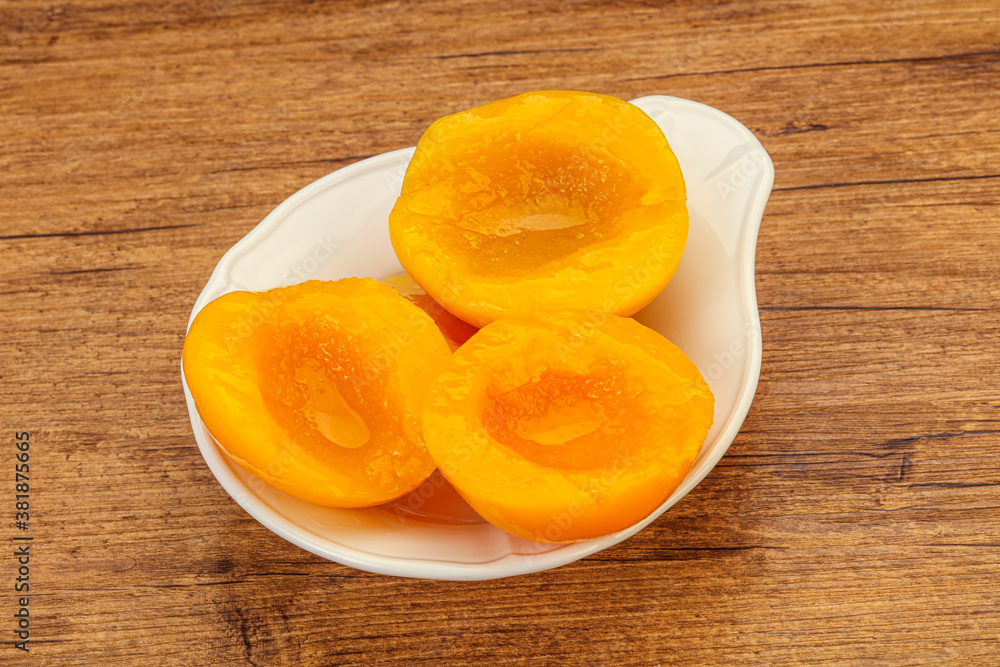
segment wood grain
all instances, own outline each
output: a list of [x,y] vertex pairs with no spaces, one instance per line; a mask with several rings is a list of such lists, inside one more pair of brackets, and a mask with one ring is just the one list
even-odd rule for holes
[[[28,429],[33,440],[31,653],[13,649],[13,559],[4,555],[0,569],[0,665],[337,665],[1000,664],[1000,382],[1000,39],[996,2],[669,2],[534,1],[508,5],[467,1],[303,3],[231,0],[113,3],[0,2],[0,401],[3,543],[13,538],[12,433]],[[753,129],[773,157],[777,176],[760,235],[756,266],[766,355],[758,392],[743,430],[717,469],[676,507],[628,542],[561,569],[513,579],[472,584],[405,580],[367,574],[319,559],[281,540],[246,515],[213,479],[194,443],[180,388],[179,355],[190,308],[220,256],[282,200],[307,183],[361,158],[413,144],[431,121],[447,113],[541,87],[592,90],[628,98],[667,93],[719,107]]]

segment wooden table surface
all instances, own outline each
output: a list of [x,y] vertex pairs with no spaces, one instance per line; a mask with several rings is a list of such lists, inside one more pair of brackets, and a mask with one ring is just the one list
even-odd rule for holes
[[[0,428],[0,665],[386,665],[1000,664],[1000,317],[1000,8],[995,1],[691,2],[281,2],[226,0],[118,3],[0,2]],[[725,458],[697,488],[649,528],[616,547],[556,570],[505,580],[463,583],[400,579],[365,573],[310,555],[261,527],[231,500],[202,461],[190,427],[180,384],[179,357],[190,309],[220,257],[281,201],[311,181],[362,158],[413,144],[431,121],[448,113],[532,89],[587,89],[626,98],[667,93],[724,109],[755,132],[773,158],[777,176],[760,233],[756,270],[765,354],[759,388],[747,420]],[[30,522],[28,532],[15,527],[16,433],[30,432]],[[18,650],[17,546],[30,534],[30,653]]]

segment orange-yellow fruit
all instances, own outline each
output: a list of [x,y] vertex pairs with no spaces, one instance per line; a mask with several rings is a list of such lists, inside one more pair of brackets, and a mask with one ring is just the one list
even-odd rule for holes
[[679,165],[659,126],[640,109],[614,97],[583,92],[543,91],[524,94],[442,118],[431,125],[419,141],[389,220],[391,242],[405,271],[436,300],[464,321],[480,326],[502,315],[581,307],[630,316],[657,295],[668,282],[680,261],[688,231],[685,186]]
[[381,280],[385,284],[391,287],[422,310],[432,317],[444,335],[452,350],[456,349],[475,333],[478,329],[453,315],[431,297],[405,273],[400,273]]
[[390,288],[372,279],[349,278],[338,281],[313,281],[258,293],[234,291],[211,302],[196,316],[185,341],[183,356],[184,375],[200,416],[218,443],[234,461],[256,476],[292,496],[323,505],[341,507],[373,506],[396,498],[419,486],[435,468],[423,442],[421,412],[426,392],[438,370],[450,356],[449,347],[432,318]]
[[610,534],[634,525],[658,508],[682,481],[699,452],[713,420],[714,397],[694,364],[673,343],[633,320],[599,312],[578,310],[535,315],[503,317],[484,327],[454,353],[429,392],[423,418],[426,443],[441,472],[475,510],[493,524],[519,537],[540,542],[572,542]]

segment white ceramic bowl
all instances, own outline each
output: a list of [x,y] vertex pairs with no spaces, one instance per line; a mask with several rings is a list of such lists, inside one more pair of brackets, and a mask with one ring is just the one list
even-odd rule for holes
[[[706,476],[732,443],[750,407],[759,377],[762,351],[754,278],[755,247],[760,222],[773,182],[773,164],[751,131],[723,112],[695,102],[664,96],[649,96],[632,101],[661,125],[679,161],[687,183],[691,228],[682,263],[666,290],[635,317],[676,343],[697,364],[716,396],[714,423],[698,459],[678,489],[647,519],[619,533],[569,545],[542,545],[521,540],[481,520],[438,476],[393,506],[363,509],[330,509],[297,500],[256,479],[228,460],[201,421],[185,381],[185,394],[195,436],[206,462],[223,487],[255,519],[285,539],[319,556],[364,570],[398,576],[458,580],[481,580],[529,573],[561,566],[621,542],[643,528],[678,501]],[[385,277],[402,271],[389,242],[387,220],[413,149],[409,148],[366,159],[322,178],[288,198],[222,258],[193,308],[191,320],[209,301],[235,289],[257,291],[312,279],[336,279],[348,276]]]

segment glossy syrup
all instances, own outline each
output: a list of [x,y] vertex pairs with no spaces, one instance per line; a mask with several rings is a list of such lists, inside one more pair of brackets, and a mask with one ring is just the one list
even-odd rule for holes
[[389,513],[401,519],[413,519],[429,523],[455,525],[483,524],[487,522],[475,512],[441,474],[437,469],[425,482],[412,492],[394,501],[378,506],[376,510]]

